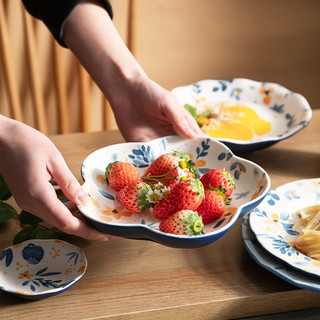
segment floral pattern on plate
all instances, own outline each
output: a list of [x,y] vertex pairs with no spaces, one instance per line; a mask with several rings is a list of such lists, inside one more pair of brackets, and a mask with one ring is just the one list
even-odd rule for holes
[[81,279],[85,272],[87,267],[87,260],[82,250],[75,246],[60,240],[29,240],[5,249],[0,252],[0,289],[28,299],[39,299],[55,295],[64,291],[80,279]]
[[312,115],[312,111],[310,106],[306,99],[301,95],[293,92],[276,83],[262,82],[239,78],[228,80],[204,80],[185,86],[178,87],[172,90],[173,93],[181,104],[189,104],[195,107],[202,112],[206,106],[215,107],[217,104],[226,103],[232,106],[246,106],[255,111],[258,117],[271,124],[271,131],[260,134],[255,133],[251,139],[245,140],[229,138],[224,135],[217,138],[226,144],[234,153],[242,153],[264,148],[274,143],[289,137],[305,127],[310,122]]
[[[263,198],[270,189],[270,180],[267,174],[262,168],[247,160],[235,156],[226,146],[214,139],[202,137],[191,140],[181,138],[177,136],[169,136],[151,141],[147,143],[126,143],[110,146],[96,151],[87,157],[82,166],[82,175],[85,182],[83,186],[92,199],[92,205],[87,207],[79,207],[80,211],[87,220],[102,232],[134,239],[147,239],[174,246],[198,246],[211,243],[227,231],[239,216],[244,214],[255,207]],[[205,226],[205,235],[200,235],[196,237],[190,237],[165,234],[158,229],[161,220],[154,218],[150,212],[137,214],[130,213],[115,200],[116,192],[106,185],[104,174],[106,166],[112,161],[124,161],[134,163],[141,176],[151,162],[162,154],[174,151],[175,150],[187,152],[201,175],[213,168],[225,168],[231,173],[235,180],[236,188],[232,196],[231,206],[227,207],[225,214],[219,220]]]
[[257,239],[253,231],[251,230],[249,222],[249,213],[243,217],[242,226],[242,238],[246,249],[252,257],[258,264],[264,268],[287,282],[304,289],[307,289],[316,292],[320,292],[320,279],[311,275],[307,274],[289,266],[287,264],[276,258],[263,248]]
[[296,250],[294,244],[301,230],[293,231],[292,226],[300,219],[294,214],[300,209],[320,203],[320,178],[314,179],[305,179],[289,183],[269,192],[263,201],[258,207],[254,209],[250,216],[250,225],[257,238],[260,243],[267,251],[296,269],[316,276],[320,276],[320,262],[310,258]]

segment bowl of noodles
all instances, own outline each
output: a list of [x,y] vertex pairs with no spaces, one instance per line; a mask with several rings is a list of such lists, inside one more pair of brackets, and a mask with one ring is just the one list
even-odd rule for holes
[[227,145],[235,153],[245,153],[264,148],[289,137],[305,127],[311,121],[312,111],[310,105],[302,95],[294,92],[278,84],[269,82],[261,82],[238,78],[229,80],[204,80],[185,86],[174,88],[172,92],[178,100],[195,119],[203,132],[211,138],[215,138]]
[[320,178],[300,180],[289,183],[270,191],[260,205],[251,212],[249,221],[251,228],[262,247],[274,256],[300,271],[320,277]]

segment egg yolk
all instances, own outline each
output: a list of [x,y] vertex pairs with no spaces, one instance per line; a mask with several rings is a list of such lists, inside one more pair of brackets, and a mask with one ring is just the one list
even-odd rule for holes
[[226,138],[240,140],[248,140],[252,139],[256,135],[263,135],[271,131],[271,124],[268,122],[260,118],[254,110],[248,107],[244,106],[235,106],[233,107],[222,107],[220,110],[220,115],[223,119],[224,115],[229,115],[231,121],[225,121],[220,123],[217,127],[211,128],[206,128],[205,133],[212,137],[219,138]]

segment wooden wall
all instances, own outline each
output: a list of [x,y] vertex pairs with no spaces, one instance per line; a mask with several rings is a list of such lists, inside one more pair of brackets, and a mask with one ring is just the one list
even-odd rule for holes
[[[114,22],[125,42],[129,44],[131,50],[150,78],[170,90],[177,86],[189,84],[202,79],[226,79],[241,77],[262,81],[276,82],[304,95],[313,108],[319,108],[320,60],[320,0],[271,0],[267,1],[249,0],[112,0],[114,12]],[[26,122],[31,125],[35,125],[33,117],[33,106],[27,69],[25,37],[22,22],[22,9],[20,0],[0,0],[4,3],[9,25],[16,76],[18,80],[21,99]],[[52,87],[53,80],[52,63],[52,39],[45,26],[40,21],[35,21],[39,63],[41,67],[39,79],[43,86],[45,103],[49,122],[49,134],[59,133],[57,106],[57,98]],[[71,132],[81,131],[79,108],[79,89],[78,76],[74,57],[67,49],[63,49],[64,70],[66,73]],[[91,81],[90,86],[90,131],[105,130],[104,102],[100,90]],[[3,74],[3,65],[0,61],[0,113],[10,116],[8,96]],[[110,129],[116,128],[113,117],[108,115]],[[130,3],[133,7],[131,18],[129,9]]]

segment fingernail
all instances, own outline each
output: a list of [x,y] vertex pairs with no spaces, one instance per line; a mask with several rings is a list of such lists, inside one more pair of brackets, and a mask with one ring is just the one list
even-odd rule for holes
[[87,193],[83,190],[81,190],[78,195],[78,199],[77,204],[80,205],[86,206],[90,204],[91,202],[91,200]]
[[98,241],[108,241],[109,239],[108,235],[107,235],[101,234],[103,235],[99,235],[97,238]]

